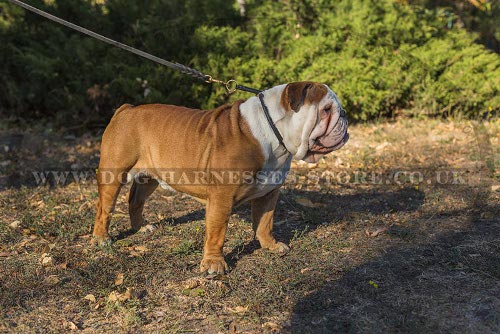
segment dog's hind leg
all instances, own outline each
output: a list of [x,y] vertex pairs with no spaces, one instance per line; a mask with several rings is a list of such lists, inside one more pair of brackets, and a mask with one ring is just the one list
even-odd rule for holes
[[112,213],[120,190],[122,186],[126,181],[127,177],[127,170],[103,170],[99,169],[97,173],[98,193],[97,209],[93,233],[93,237],[92,244],[105,245],[111,242],[108,232]]
[[157,187],[159,183],[154,179],[150,177],[141,175],[141,176],[136,177],[130,190],[128,202],[129,202],[129,212],[131,224],[132,231],[138,231],[144,223],[144,219],[142,215],[143,210],[146,199],[154,192]]

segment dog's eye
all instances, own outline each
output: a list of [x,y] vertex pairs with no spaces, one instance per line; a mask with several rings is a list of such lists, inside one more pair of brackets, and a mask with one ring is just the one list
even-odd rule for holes
[[330,114],[332,110],[332,106],[328,106],[323,109],[323,113],[326,115]]

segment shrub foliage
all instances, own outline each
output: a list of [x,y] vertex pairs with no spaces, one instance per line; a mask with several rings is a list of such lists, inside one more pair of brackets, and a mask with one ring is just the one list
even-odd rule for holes
[[[497,109],[500,104],[500,60],[497,54],[476,43],[477,35],[450,24],[450,15],[439,7],[428,8],[402,1],[344,0],[340,1],[314,0],[246,0],[245,16],[241,16],[237,2],[221,0],[150,0],[146,1],[112,0],[30,0],[30,4],[107,36],[166,59],[183,63],[220,78],[233,78],[242,83],[259,88],[266,88],[281,83],[300,80],[311,80],[327,83],[336,91],[353,119],[363,120],[387,116],[404,109],[446,116],[454,112],[473,117]],[[181,104],[194,107],[209,108],[228,100],[247,97],[246,92],[227,97],[222,87],[207,85],[166,68],[84,36],[4,2],[0,6],[0,113],[12,120],[45,118],[60,124],[103,124],[112,115],[112,109],[126,102],[135,104],[153,102]]]

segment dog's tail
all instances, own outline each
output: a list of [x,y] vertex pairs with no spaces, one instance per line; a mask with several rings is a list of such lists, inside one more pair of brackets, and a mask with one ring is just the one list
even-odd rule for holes
[[118,114],[127,109],[131,107],[133,107],[133,105],[129,104],[124,104],[118,108],[114,113],[113,118],[117,116]]

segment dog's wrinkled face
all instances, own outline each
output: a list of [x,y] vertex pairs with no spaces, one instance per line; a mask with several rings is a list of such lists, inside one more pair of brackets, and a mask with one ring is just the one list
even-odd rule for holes
[[297,148],[294,158],[308,162],[316,162],[324,155],[341,148],[347,141],[349,137],[347,132],[348,122],[343,108],[337,96],[328,86],[321,84],[309,82],[298,82],[289,84],[285,88],[281,97],[281,105],[287,109],[293,111],[293,113],[288,113],[290,122],[293,128],[298,129],[300,133],[300,137],[292,138]]

